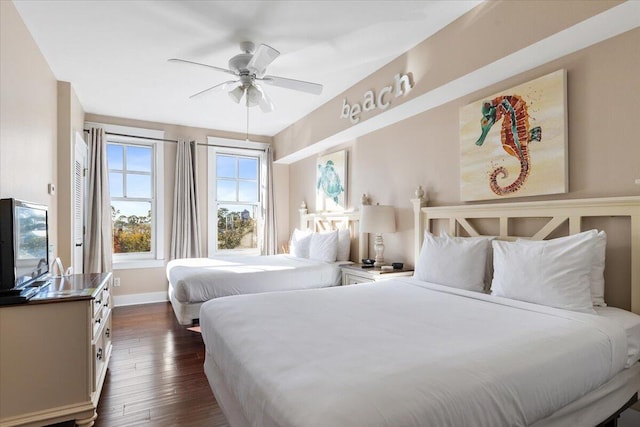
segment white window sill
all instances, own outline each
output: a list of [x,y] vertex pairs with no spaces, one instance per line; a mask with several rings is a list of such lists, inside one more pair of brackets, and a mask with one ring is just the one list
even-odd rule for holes
[[165,267],[165,260],[161,259],[151,259],[147,260],[137,260],[115,261],[113,263],[113,270],[137,269],[154,268]]

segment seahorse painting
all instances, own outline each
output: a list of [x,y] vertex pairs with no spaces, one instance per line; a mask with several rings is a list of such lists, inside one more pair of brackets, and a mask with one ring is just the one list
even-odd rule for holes
[[508,154],[516,158],[520,164],[520,172],[517,178],[510,184],[503,187],[498,182],[498,175],[504,180],[509,176],[506,167],[500,166],[492,171],[489,178],[489,186],[496,195],[500,196],[517,192],[525,183],[531,171],[531,164],[528,143],[532,141],[541,141],[542,133],[541,127],[530,128],[527,104],[523,98],[517,95],[503,95],[482,103],[481,135],[475,144],[482,146],[489,131],[493,125],[502,119],[501,136],[502,147]]

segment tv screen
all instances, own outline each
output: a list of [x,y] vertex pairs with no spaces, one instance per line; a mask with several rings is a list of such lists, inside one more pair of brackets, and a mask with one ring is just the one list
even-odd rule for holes
[[21,287],[25,286],[49,272],[48,247],[48,218],[46,206],[21,201],[13,199],[3,199],[1,213],[1,239],[2,249],[0,253],[2,257],[2,288]]

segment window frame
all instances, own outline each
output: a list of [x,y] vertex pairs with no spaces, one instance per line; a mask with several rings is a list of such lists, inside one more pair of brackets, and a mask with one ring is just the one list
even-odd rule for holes
[[[164,131],[105,124],[87,123],[87,126],[101,127],[112,135],[106,135],[106,143],[111,144],[152,147],[152,160],[151,183],[152,187],[151,220],[151,252],[124,253],[113,253],[112,258],[114,270],[144,268],[163,267],[165,258],[164,195],[164,142],[153,139],[164,139]],[[116,200],[127,201],[147,201],[147,198],[128,198],[120,197]],[[123,164],[124,171],[127,165]],[[111,194],[109,200],[113,200]],[[123,161],[127,160],[123,156]]]
[[[208,137],[208,205],[208,234],[208,257],[231,255],[260,255],[261,249],[262,232],[264,224],[264,171],[266,158],[265,151],[267,144],[226,139],[222,138]],[[218,204],[217,193],[217,155],[226,155],[238,157],[258,158],[257,178],[257,202],[236,202],[222,201],[222,203],[252,206],[256,206],[256,215],[258,240],[255,248],[245,249],[218,249],[218,227],[217,208]],[[241,182],[241,179],[235,178],[236,182]]]

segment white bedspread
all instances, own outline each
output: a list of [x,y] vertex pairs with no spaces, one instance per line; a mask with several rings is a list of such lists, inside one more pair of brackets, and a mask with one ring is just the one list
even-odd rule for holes
[[567,311],[429,284],[409,278],[329,289],[242,296],[210,301],[203,305],[200,317],[207,358],[213,359],[246,419],[253,426],[327,427],[426,426],[524,426],[534,423],[596,388],[623,369],[627,356],[626,332],[619,324],[602,316]]
[[178,259],[170,261],[167,266],[167,277],[174,289],[176,299],[183,303],[195,303],[230,295],[334,286],[341,283],[340,263],[328,263],[285,255],[273,255],[271,256],[230,256],[215,258]]

